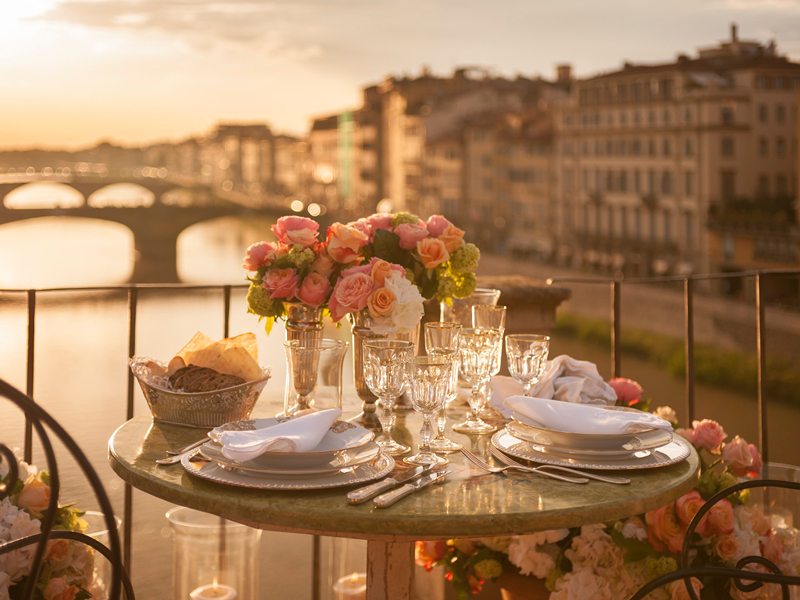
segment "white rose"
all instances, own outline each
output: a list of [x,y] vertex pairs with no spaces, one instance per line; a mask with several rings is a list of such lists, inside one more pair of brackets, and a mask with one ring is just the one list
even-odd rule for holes
[[555,562],[551,555],[544,552],[538,552],[533,548],[524,544],[512,542],[508,549],[508,554],[510,562],[519,568],[520,572],[524,575],[532,575],[543,580],[555,567]]
[[630,539],[634,538],[640,541],[645,541],[647,538],[647,532],[641,520],[637,518],[632,518],[627,520],[626,520],[621,529],[621,533],[625,538]]
[[658,406],[653,412],[653,414],[666,420],[672,423],[677,423],[678,421],[677,415],[675,411],[672,407],[668,406]]
[[[40,532],[40,523],[38,519],[32,519],[28,513],[15,506],[6,498],[0,501],[0,543],[11,541]],[[29,546],[16,551],[0,555],[0,572],[5,572],[12,584],[26,575],[29,570],[32,560],[35,546]]]

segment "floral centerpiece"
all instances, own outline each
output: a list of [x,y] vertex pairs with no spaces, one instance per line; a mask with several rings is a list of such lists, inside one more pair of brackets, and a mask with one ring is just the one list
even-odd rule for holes
[[[679,428],[674,410],[664,406],[654,409],[654,413],[672,422],[676,432],[694,445],[701,459],[701,473],[697,487],[671,503],[644,514],[614,522],[593,524],[570,530],[561,529],[514,537],[440,542],[417,542],[416,561],[427,569],[442,565],[459,598],[464,599],[479,592],[486,581],[500,577],[504,572],[529,576],[531,583],[545,584],[550,600],[614,600],[628,597],[648,581],[677,569],[679,556],[690,521],[707,499],[743,478],[757,477],[763,465],[757,448],[739,436],[729,439],[721,424],[709,419],[694,421],[691,428]],[[744,556],[763,556],[778,566],[784,574],[797,575],[800,571],[800,536],[796,528],[775,528],[759,505],[749,502],[746,491],[716,503],[701,522],[694,535],[692,560],[704,564],[734,567]],[[738,600],[781,597],[779,588],[772,583],[751,592],[743,592],[721,579],[702,581],[692,578],[693,587],[706,598],[731,598]],[[639,383],[628,379],[616,379],[609,382],[616,390],[621,403],[647,409]],[[647,598],[688,598],[683,580],[677,580]],[[747,569],[760,568],[749,564]]]
[[[94,551],[89,547],[78,542],[59,539],[48,542],[38,582],[35,587],[34,598],[42,600],[85,600],[100,597],[94,594],[93,583]],[[0,501],[0,544],[40,533],[42,513],[47,509],[51,492],[48,473],[19,461],[19,479],[9,495]],[[15,599],[22,591],[24,580],[28,577],[36,548],[34,544],[0,556],[0,600]],[[89,527],[82,517],[84,513],[73,506],[59,506],[53,529],[84,532]],[[0,482],[8,477],[8,465],[0,462]]]

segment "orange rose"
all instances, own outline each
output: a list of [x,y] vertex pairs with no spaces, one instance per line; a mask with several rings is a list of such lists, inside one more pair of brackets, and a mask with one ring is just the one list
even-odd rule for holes
[[381,259],[377,259],[372,263],[371,272],[371,277],[375,287],[380,287],[384,286],[386,277],[392,272],[392,265],[386,261]]
[[39,479],[34,477],[29,479],[25,483],[17,499],[18,506],[26,511],[35,518],[40,518],[49,505],[51,492],[50,487]]
[[650,512],[646,513],[645,518],[648,528],[648,538],[656,550],[661,550],[666,546],[670,552],[676,553],[681,552],[685,530],[678,520],[672,504],[669,504]]
[[454,225],[450,223],[438,238],[440,240],[445,244],[446,249],[450,252],[460,247],[464,242],[463,240],[465,232]]
[[388,289],[384,287],[376,290],[371,293],[367,301],[367,307],[370,315],[374,318],[384,317],[390,315],[396,300],[396,296]]
[[[670,600],[690,600],[691,597],[687,591],[685,582],[683,579],[674,581],[667,585],[667,589],[670,595]],[[690,585],[695,593],[695,597],[700,597],[700,592],[703,587],[702,581],[695,577],[690,578]]]
[[729,500],[723,499],[710,508],[706,518],[708,522],[709,529],[714,533],[719,534],[725,534],[733,532],[734,520],[734,515],[733,508]]
[[355,228],[339,223],[333,223],[328,230],[328,242],[327,251],[330,258],[337,262],[346,264],[353,263],[358,264],[364,259],[359,253],[364,246],[368,243],[368,237],[361,231]]
[[430,270],[450,259],[447,248],[442,240],[433,238],[426,238],[417,242],[416,247],[422,263],[425,268]]
[[76,586],[68,584],[64,577],[56,577],[49,580],[44,590],[43,595],[45,600],[74,600],[79,590]]
[[717,536],[714,548],[715,552],[719,557],[720,559],[729,564],[735,564],[741,554],[741,546],[736,535],[730,534]]
[[[678,498],[675,503],[675,512],[681,524],[688,526],[692,519],[705,502],[696,489]],[[706,515],[701,521],[696,528],[696,532],[704,537],[708,537],[709,533],[708,528],[708,519]]]

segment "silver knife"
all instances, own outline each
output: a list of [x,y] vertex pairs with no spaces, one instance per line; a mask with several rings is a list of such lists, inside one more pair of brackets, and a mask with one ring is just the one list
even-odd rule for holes
[[446,470],[430,472],[411,483],[407,483],[398,488],[380,495],[374,499],[375,506],[379,508],[386,508],[403,498],[443,478],[448,474]]
[[386,491],[396,487],[404,483],[410,482],[424,475],[430,471],[433,466],[419,466],[405,473],[401,476],[393,477],[387,477],[377,482],[356,489],[351,491],[347,494],[347,499],[350,504],[360,504]]

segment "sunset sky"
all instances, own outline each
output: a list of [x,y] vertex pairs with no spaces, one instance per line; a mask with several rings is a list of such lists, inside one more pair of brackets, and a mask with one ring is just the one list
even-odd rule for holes
[[667,60],[728,37],[729,23],[737,21],[742,39],[777,40],[780,51],[800,61],[800,0],[603,0],[263,0],[1,0],[0,11],[0,147],[75,147],[106,139],[128,144],[173,139],[206,132],[217,120],[266,120],[276,130],[303,134],[311,116],[357,105],[361,85],[381,80],[386,74],[418,73],[423,64],[442,75],[461,64],[493,67],[498,74],[552,75],[556,62],[570,62],[580,76],[618,67],[624,59],[639,62]]

